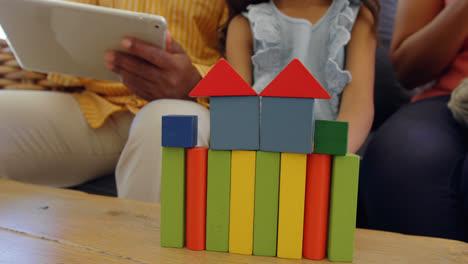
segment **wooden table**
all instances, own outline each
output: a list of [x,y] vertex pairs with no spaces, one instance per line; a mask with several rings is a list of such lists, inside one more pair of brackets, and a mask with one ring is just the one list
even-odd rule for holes
[[[151,263],[256,263],[260,264],[273,263],[330,263],[327,261],[291,260],[267,257],[248,256],[204,251],[198,252],[183,249],[161,248],[159,242],[160,205],[156,204],[91,195],[82,192],[29,185],[4,180],[0,180],[0,263]],[[358,229],[356,235],[355,263],[394,263],[455,264],[468,263],[468,244],[456,241],[432,238],[409,236],[391,233]]]

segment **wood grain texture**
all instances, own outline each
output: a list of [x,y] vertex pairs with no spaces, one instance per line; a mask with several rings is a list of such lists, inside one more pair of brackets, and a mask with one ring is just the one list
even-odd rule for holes
[[[314,264],[331,263],[327,261],[293,260],[255,256],[247,256],[225,253],[202,251],[191,251],[186,249],[160,248],[159,240],[160,205],[156,204],[91,195],[74,191],[28,185],[0,179],[0,229],[15,230],[29,235],[40,241],[46,239],[45,243],[51,240],[66,247],[59,250],[66,258],[73,254],[68,247],[78,247],[111,256],[117,256],[136,263],[158,263],[167,264],[192,263],[225,263],[292,264],[307,263]],[[356,229],[356,249],[354,263],[363,264],[400,263],[451,264],[468,263],[468,244],[457,241],[424,237],[410,236],[386,232]],[[44,258],[46,263],[60,263],[53,258],[60,253],[37,252],[25,244],[21,251],[13,254],[22,254],[18,259],[28,255],[33,261],[25,261],[22,263],[40,263]],[[66,261],[62,263],[107,263],[110,261],[100,261],[98,255],[91,261]],[[2,246],[0,250],[0,263],[12,263],[7,261]],[[0,240],[12,243],[5,233],[0,232]]]
[[44,239],[39,239],[14,232],[0,229],[0,263],[16,264],[23,263],[45,264],[54,263],[98,263],[121,264],[125,264],[136,263],[129,260],[104,254],[81,248],[68,246],[52,241],[48,241]]

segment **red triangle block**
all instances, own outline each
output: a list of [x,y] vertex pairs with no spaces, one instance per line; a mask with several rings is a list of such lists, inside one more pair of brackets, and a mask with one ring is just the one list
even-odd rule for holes
[[331,99],[331,97],[325,89],[320,84],[300,61],[296,58],[281,71],[278,75],[260,94],[260,96],[269,97],[283,97],[306,98],[327,99]]
[[232,68],[226,60],[220,59],[207,74],[190,93],[189,96],[194,97],[226,96],[245,96],[258,95],[246,81]]

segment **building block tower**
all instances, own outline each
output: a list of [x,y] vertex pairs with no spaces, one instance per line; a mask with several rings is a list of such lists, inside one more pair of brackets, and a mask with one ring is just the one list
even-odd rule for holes
[[[314,121],[314,100],[331,98],[299,60],[293,60],[264,90],[259,96],[231,67],[225,60],[220,60],[192,92],[191,96],[210,97],[211,133],[210,149],[194,147],[191,143],[183,149],[181,143],[174,140],[163,148],[162,187],[161,245],[167,247],[186,247],[193,250],[206,250],[250,255],[271,256],[295,259],[306,258],[319,260],[328,257],[330,261],[353,262],[359,163],[359,156],[347,153],[348,124],[344,122],[321,120]],[[168,126],[176,129],[178,133],[193,135],[193,129],[182,128],[182,118],[179,124]],[[163,129],[163,139],[166,133],[175,133],[169,129]]]

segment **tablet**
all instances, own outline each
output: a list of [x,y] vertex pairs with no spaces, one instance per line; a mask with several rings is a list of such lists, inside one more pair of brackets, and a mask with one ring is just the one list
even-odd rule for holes
[[121,10],[104,7],[54,0],[0,0],[0,24],[7,36],[8,42],[21,66],[28,70],[45,73],[51,72],[101,80],[120,81],[119,76],[107,69],[105,65],[105,52],[112,50],[123,51],[121,47],[121,40],[125,37],[132,37],[165,49],[165,38],[167,26],[165,19],[160,16]]

